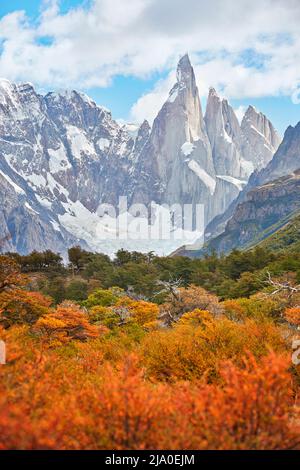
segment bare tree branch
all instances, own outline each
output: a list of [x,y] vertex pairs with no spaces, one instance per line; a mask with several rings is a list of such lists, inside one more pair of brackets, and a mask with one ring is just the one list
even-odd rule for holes
[[300,292],[300,285],[293,286],[289,281],[284,282],[280,282],[272,279],[272,277],[269,271],[267,271],[267,278],[265,282],[267,284],[273,287],[274,287],[274,289],[269,295],[273,296],[281,292],[287,292],[289,297],[291,297],[295,294]]

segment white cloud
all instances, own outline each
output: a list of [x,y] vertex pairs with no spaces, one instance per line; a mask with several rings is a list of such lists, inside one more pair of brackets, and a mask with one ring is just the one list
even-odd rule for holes
[[168,75],[166,79],[158,81],[152,91],[140,97],[137,101],[132,107],[130,117],[132,121],[137,122],[141,122],[146,118],[151,124],[156,116],[158,111],[162,106],[166,100],[171,89],[176,79],[175,70]]
[[[213,86],[230,98],[242,98],[291,93],[300,79],[300,0],[209,0],[134,0],[94,0],[89,8],[78,7],[63,14],[59,11],[58,2],[49,0],[45,3],[39,20],[33,23],[28,20],[23,12],[17,12],[4,16],[0,21],[0,70],[2,76],[15,81],[30,81],[39,87],[58,88],[65,87],[88,88],[97,86],[106,87],[113,77],[120,74],[146,77],[155,71],[168,71],[174,68],[179,55],[187,51],[191,52],[201,96],[205,95],[209,86]],[[172,73],[166,79],[158,82],[152,91],[138,100],[132,108],[132,116],[139,119],[143,116],[153,117],[168,94],[172,79]]]

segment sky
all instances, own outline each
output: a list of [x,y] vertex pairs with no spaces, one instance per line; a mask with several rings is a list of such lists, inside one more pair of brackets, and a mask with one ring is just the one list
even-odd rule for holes
[[190,0],[0,0],[0,77],[16,82],[31,82],[41,94],[51,90],[72,89],[84,91],[98,103],[110,109],[115,119],[139,123],[145,118],[152,122],[174,84],[176,65],[180,57],[188,51],[194,68],[202,104],[204,109],[209,87],[213,86],[222,96],[228,98],[240,119],[250,103],[267,115],[282,135],[288,125],[295,125],[300,119],[300,0]]

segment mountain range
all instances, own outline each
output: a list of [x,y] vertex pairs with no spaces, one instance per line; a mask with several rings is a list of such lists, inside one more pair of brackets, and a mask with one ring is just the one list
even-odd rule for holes
[[285,224],[288,219],[294,216],[300,206],[300,188],[299,184],[300,154],[300,121],[295,127],[289,126],[285,133],[283,140],[273,158],[266,167],[259,171],[255,171],[251,176],[248,183],[224,213],[212,220],[206,229],[206,243],[203,252],[214,250],[220,253],[227,252],[236,247],[242,248],[264,238]]
[[132,240],[104,239],[110,229],[105,218],[96,211],[100,204],[118,205],[119,198],[126,196],[129,205],[140,204],[160,206],[178,204],[204,204],[204,225],[214,234],[218,234],[250,189],[269,179],[297,169],[294,153],[299,149],[297,141],[293,148],[294,130],[289,127],[283,142],[268,118],[250,105],[240,125],[233,107],[211,87],[207,101],[206,110],[203,114],[194,72],[189,57],[185,54],[178,63],[176,82],[151,127],[146,120],[139,126],[117,123],[108,110],[98,105],[84,94],[76,91],[52,92],[45,95],[38,94],[31,84],[14,84],[4,79],[0,80],[0,229],[3,251],[17,251],[22,254],[37,250],[51,249],[63,253],[74,244],[111,255],[121,247],[143,251],[153,250],[160,254],[168,254],[182,244],[182,240]]

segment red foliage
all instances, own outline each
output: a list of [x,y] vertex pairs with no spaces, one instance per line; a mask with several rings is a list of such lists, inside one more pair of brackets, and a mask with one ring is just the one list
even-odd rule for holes
[[194,449],[285,449],[299,446],[299,429],[293,420],[293,405],[290,386],[291,378],[287,371],[287,358],[271,353],[258,364],[252,356],[247,357],[243,368],[239,368],[231,362],[225,363],[222,370],[223,386],[200,383],[154,384],[146,380],[135,356],[130,356],[117,367],[99,361],[99,367],[86,368],[87,357],[82,365],[77,359],[75,368],[65,360],[58,359],[54,352],[47,352],[47,358],[38,358],[37,354],[33,363],[24,363],[19,371],[15,366],[15,388],[11,382],[9,394],[1,381],[0,423],[0,448],[7,449],[19,448],[32,449]]

